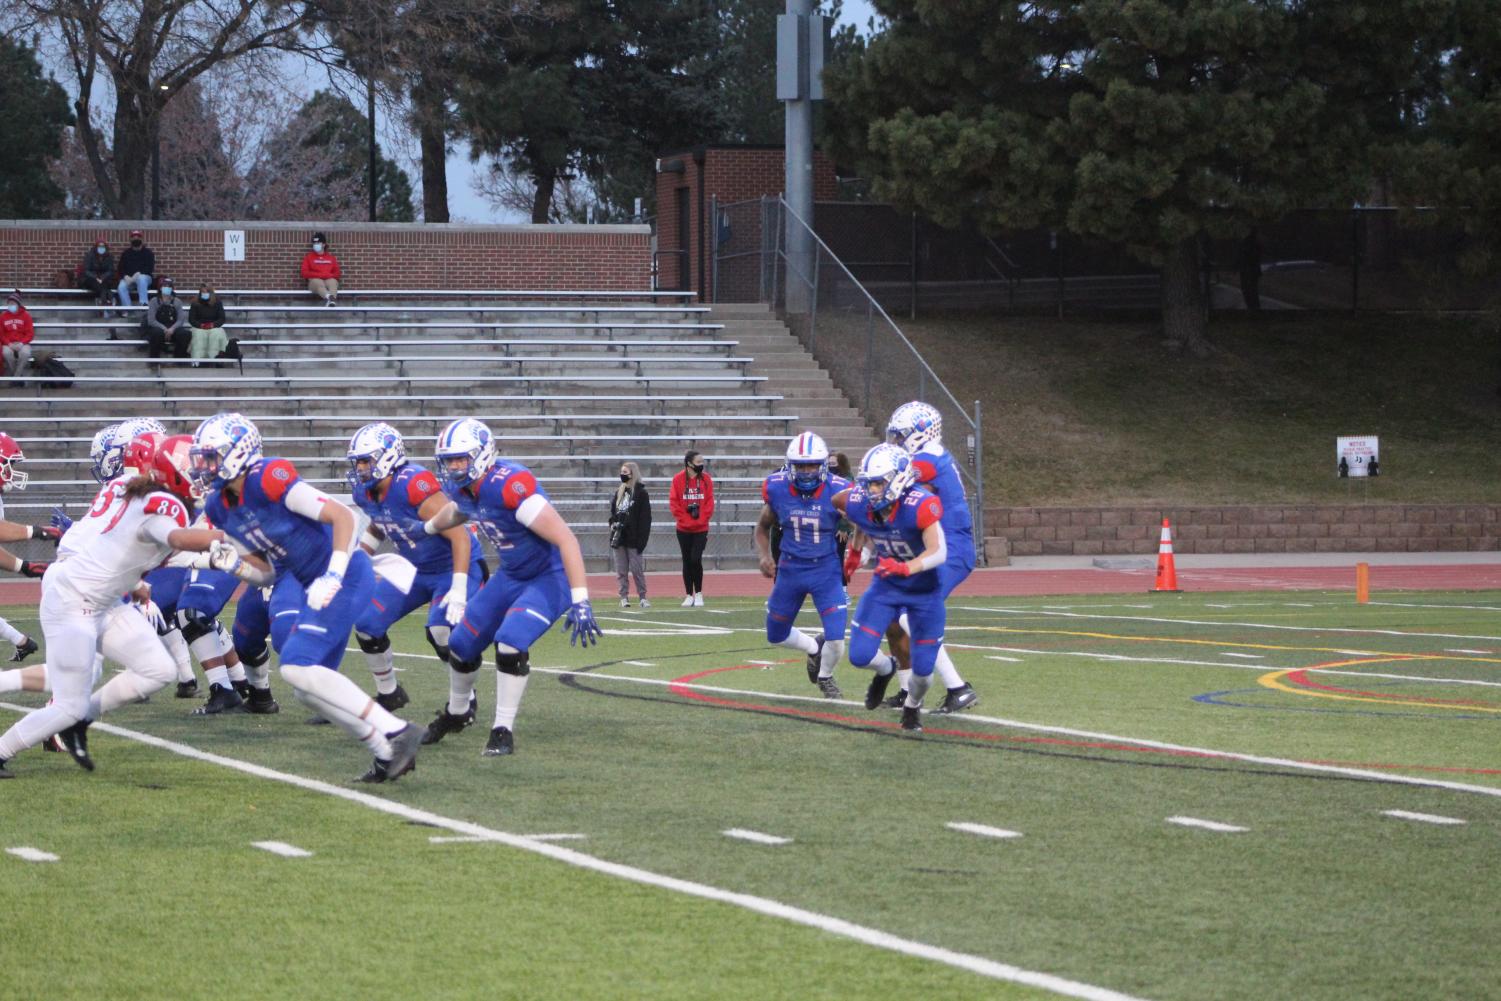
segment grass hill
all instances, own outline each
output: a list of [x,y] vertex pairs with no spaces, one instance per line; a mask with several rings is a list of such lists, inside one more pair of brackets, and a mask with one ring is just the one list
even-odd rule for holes
[[[1501,498],[1501,345],[1490,318],[1383,315],[1283,315],[1215,317],[1210,328],[1215,350],[1207,360],[1168,350],[1155,322],[953,315],[902,321],[901,326],[962,403],[982,399],[985,413],[987,505],[1099,505],[1136,503],[1371,502],[1494,502]],[[1368,483],[1336,477],[1335,436],[1380,435],[1382,476]]]

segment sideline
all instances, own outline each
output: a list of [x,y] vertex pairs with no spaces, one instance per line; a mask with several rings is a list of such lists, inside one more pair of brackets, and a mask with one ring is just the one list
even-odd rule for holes
[[[343,800],[403,819],[445,829],[480,840],[497,842],[595,872],[691,896],[727,904],[836,935],[882,949],[940,963],[997,980],[1026,985],[1086,1001],[1143,1001],[1136,996],[910,940],[904,937],[762,897],[727,890],[608,861],[534,838],[503,832],[426,811],[355,790],[249,763],[114,725],[96,721],[94,729],[196,760]],[[0,701],[0,708],[23,713],[34,711],[16,704]]]

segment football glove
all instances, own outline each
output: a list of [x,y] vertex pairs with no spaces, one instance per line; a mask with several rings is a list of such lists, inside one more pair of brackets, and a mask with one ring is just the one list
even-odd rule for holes
[[849,581],[864,562],[864,554],[860,549],[851,547],[847,553],[843,567],[843,575],[845,583]]
[[38,578],[42,577],[50,565],[49,563],[32,561],[23,561],[19,570],[22,575],[32,578]]
[[208,565],[213,569],[232,574],[241,563],[241,558],[235,546],[223,540],[212,541],[208,554]]
[[880,560],[875,571],[876,575],[882,577],[908,577],[911,571],[907,562],[885,557]]
[[325,609],[332,601],[342,587],[343,574],[332,570],[327,570],[308,587],[306,596],[308,607],[316,611]]
[[31,538],[48,541],[56,545],[62,537],[63,529],[53,525],[31,525]]
[[570,632],[570,646],[579,645],[586,647],[596,642],[603,633],[594,618],[590,601],[586,599],[575,603],[566,612],[565,622]]
[[65,533],[73,524],[73,520],[69,517],[61,506],[57,506],[53,508],[50,521],[50,525],[56,528],[61,532]]
[[458,625],[464,618],[467,604],[467,574],[454,574],[450,590],[443,599],[443,606],[445,610],[445,618],[449,626],[453,627]]

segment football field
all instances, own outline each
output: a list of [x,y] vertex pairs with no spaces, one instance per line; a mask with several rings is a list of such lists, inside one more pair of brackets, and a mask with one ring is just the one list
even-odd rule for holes
[[[15,759],[0,794],[0,998],[313,998],[1376,998],[1501,997],[1501,915],[1501,592],[1378,592],[1366,606],[1340,591],[951,599],[946,643],[981,703],[958,716],[928,715],[920,737],[899,730],[896,712],[862,708],[868,673],[840,664],[843,700],[820,699],[798,654],[765,644],[758,598],[720,599],[706,609],[598,607],[606,638],[588,651],[571,649],[557,628],[536,647],[513,758],[480,756],[493,710],[494,667],[482,670],[478,725],[423,750],[415,773],[384,787],[350,783],[369,763],[363,748],[332,728],[315,726],[273,673],[280,715],[195,718],[170,689],[92,729],[93,774],[36,749]],[[446,677],[411,618],[392,632],[412,719],[426,722],[446,696]],[[9,694],[0,721],[42,703],[42,695]],[[342,670],[369,688],[363,657],[352,647]],[[22,630],[35,629],[35,607],[2,610]]]

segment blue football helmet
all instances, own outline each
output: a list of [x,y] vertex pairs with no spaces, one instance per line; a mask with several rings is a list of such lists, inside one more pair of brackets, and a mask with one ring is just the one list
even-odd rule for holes
[[[435,456],[438,467],[438,475],[445,491],[459,490],[481,479],[495,462],[496,456],[493,435],[487,425],[475,418],[463,418],[451,422],[438,436]],[[467,460],[463,466],[459,465],[460,460]]]
[[829,476],[828,462],[829,450],[821,437],[811,432],[803,432],[792,439],[787,448],[785,470],[791,478],[796,489],[804,493],[811,493],[828,480]]
[[916,472],[913,468],[910,456],[899,446],[884,442],[871,448],[862,459],[856,479],[868,499],[870,509],[877,514],[883,514],[895,506],[916,482]]
[[928,444],[941,446],[942,420],[941,413],[930,404],[914,401],[899,406],[893,413],[887,427],[887,439],[889,443],[900,445],[910,454],[915,454]]
[[[352,489],[367,489],[373,484],[391,475],[407,461],[403,436],[387,422],[374,422],[361,427],[352,437],[347,449],[347,457],[350,468],[347,477]],[[360,467],[361,463],[365,464],[363,472]]]
[[248,468],[262,457],[262,441],[259,431],[249,419],[238,413],[230,412],[216,415],[203,421],[194,433],[191,455],[191,476],[195,485],[204,492],[220,487],[242,475]]

